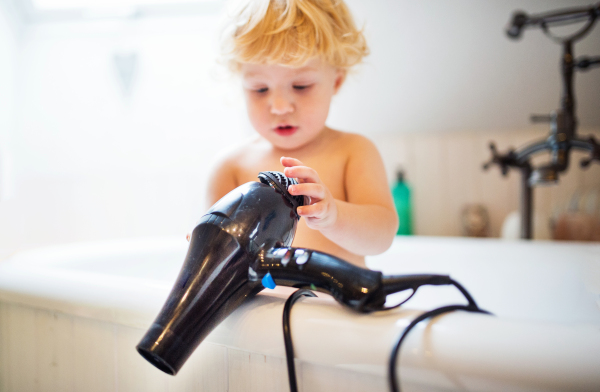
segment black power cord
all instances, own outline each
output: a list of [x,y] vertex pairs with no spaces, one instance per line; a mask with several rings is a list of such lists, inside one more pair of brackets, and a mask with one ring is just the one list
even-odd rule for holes
[[[410,331],[419,323],[426,319],[457,310],[486,314],[492,314],[489,312],[479,308],[473,298],[464,287],[454,280],[450,280],[451,284],[455,286],[463,295],[468,300],[468,305],[452,305],[440,307],[423,313],[414,319],[405,329],[394,346],[389,359],[388,366],[388,380],[391,392],[401,392],[397,371],[398,355],[401,345]],[[298,392],[296,375],[294,363],[294,353],[291,335],[290,320],[290,316],[291,308],[298,299],[303,296],[312,297],[317,297],[314,293],[307,289],[299,289],[289,296],[285,303],[283,314],[283,330],[290,392]],[[415,289],[408,298],[397,305],[380,310],[390,310],[395,308],[406,302],[416,293]]]
[[397,371],[398,354],[402,343],[410,331],[420,322],[431,317],[458,310],[487,314],[491,314],[490,312],[480,309],[470,294],[464,287],[454,280],[450,279],[450,283],[458,289],[468,301],[468,305],[452,305],[440,307],[424,313],[415,318],[405,329],[399,338],[392,351],[388,364],[388,380],[391,392],[401,392]]
[[290,320],[290,316],[291,308],[298,299],[303,296],[312,297],[316,297],[316,294],[307,289],[299,289],[289,296],[285,304],[283,314],[283,330],[286,355],[286,359],[288,371],[288,377],[290,389],[290,392],[298,392],[294,360],[294,353],[291,335]]
[[484,310],[480,309],[475,305],[450,305],[448,306],[440,307],[424,313],[417,317],[405,328],[393,349],[388,364],[388,380],[391,392],[401,392],[397,371],[398,354],[402,343],[410,331],[420,322],[428,318],[437,316],[438,315],[458,310],[462,310],[470,312],[474,312],[488,314],[492,314]]

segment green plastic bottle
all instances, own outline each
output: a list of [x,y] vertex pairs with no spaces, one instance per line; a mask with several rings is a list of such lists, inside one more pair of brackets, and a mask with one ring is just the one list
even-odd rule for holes
[[411,190],[404,180],[404,172],[400,169],[397,173],[397,181],[392,190],[392,193],[398,216],[399,220],[399,227],[396,235],[413,235],[412,222]]

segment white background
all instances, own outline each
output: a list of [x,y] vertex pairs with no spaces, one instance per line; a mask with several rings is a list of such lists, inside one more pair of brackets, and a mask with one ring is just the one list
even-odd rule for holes
[[[183,236],[203,211],[203,186],[215,153],[251,134],[236,81],[217,64],[219,25],[224,12],[220,3],[189,15],[74,21],[35,21],[24,19],[12,0],[0,0],[0,248],[12,250],[47,243],[106,238],[174,234]],[[450,1],[348,0],[348,4],[365,32],[372,54],[353,72],[332,105],[329,126],[376,137],[380,141],[399,133],[449,133],[461,131],[492,131],[500,133],[527,128],[529,113],[546,113],[558,107],[560,91],[559,61],[561,48],[537,30],[526,31],[520,42],[507,39],[504,30],[514,9],[534,13],[575,5],[588,5],[587,1]],[[581,127],[600,128],[600,69],[576,74],[577,109]],[[136,55],[137,63],[129,92],[120,84],[114,58],[118,55]],[[575,55],[600,55],[600,26],[575,47]]]

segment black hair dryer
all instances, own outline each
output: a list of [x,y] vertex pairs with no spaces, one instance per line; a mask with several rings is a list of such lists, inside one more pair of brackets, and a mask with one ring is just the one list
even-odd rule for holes
[[161,311],[137,347],[138,353],[159,369],[173,376],[177,373],[195,349],[212,330],[245,300],[267,287],[272,288],[277,284],[295,287],[313,286],[332,295],[337,301],[355,310],[365,312],[383,309],[387,294],[405,290],[415,291],[420,286],[426,284],[440,285],[453,283],[447,275],[430,275],[383,276],[381,272],[360,268],[333,256],[308,249],[290,248],[299,218],[295,210],[304,203],[304,197],[291,195],[287,190],[289,185],[298,183],[278,172],[261,172],[258,177],[261,182],[249,182],[233,190],[216,203],[200,220],[192,233],[188,251],[180,273]]

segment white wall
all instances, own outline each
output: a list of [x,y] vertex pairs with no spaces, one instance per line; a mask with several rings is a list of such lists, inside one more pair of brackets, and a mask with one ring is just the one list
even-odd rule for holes
[[17,210],[15,197],[16,185],[16,179],[14,173],[14,154],[15,138],[17,134],[16,125],[15,107],[18,55],[18,44],[21,32],[21,27],[19,21],[15,16],[14,9],[4,1],[0,0],[0,260],[5,253],[7,247],[15,249],[10,245],[17,242],[26,235],[19,223],[19,214],[12,212]]
[[[0,114],[1,135],[13,158],[14,201],[0,201],[0,248],[14,249],[48,243],[105,238],[169,234],[184,235],[202,212],[203,186],[211,162],[217,151],[251,132],[235,82],[223,76],[215,62],[220,13],[208,10],[205,14],[171,17],[77,22],[29,23],[15,50],[15,40],[0,37],[0,54],[9,53],[13,61],[0,61],[0,66],[9,69],[0,80],[16,86],[11,94],[0,88],[0,99],[15,107],[15,116]],[[533,127],[528,124],[529,113],[546,113],[558,107],[560,86],[558,69],[560,48],[537,31],[527,31],[520,42],[509,41],[503,30],[515,8],[534,13],[588,2],[582,1],[445,1],[349,0],[348,4],[365,30],[372,52],[335,99],[330,119],[330,126],[371,135],[381,141],[400,132],[423,133],[466,131],[504,132]],[[600,70],[577,74],[578,113],[582,127],[600,128]],[[137,55],[136,71],[129,91],[124,91],[118,80],[114,55]],[[575,49],[577,54],[600,55],[600,26]],[[7,31],[6,14],[0,8],[0,32]],[[387,167],[395,167],[395,157],[387,154]],[[537,125],[542,137],[547,128]]]
[[[31,246],[47,243],[104,238],[185,233],[201,214],[204,181],[215,152],[250,131],[246,126],[240,100],[230,94],[230,80],[220,75],[215,59],[219,14],[133,20],[35,24],[27,27],[20,49],[20,77],[16,96],[18,129],[14,134],[13,156],[18,204],[9,211],[0,204],[0,211],[4,216],[0,246]],[[137,54],[137,68],[130,92],[125,94],[117,78],[114,55]],[[15,239],[14,226],[21,226],[26,233]]]
[[[351,79],[340,96],[331,119],[332,124],[359,132],[443,132],[469,130],[514,130],[527,126],[530,113],[548,113],[558,107],[560,88],[559,64],[561,47],[543,35],[539,29],[525,31],[520,41],[509,40],[504,31],[514,11],[520,9],[530,14],[592,3],[588,0],[550,1],[528,0],[506,1],[436,0],[416,1],[381,0],[371,1],[351,0],[347,1],[365,30],[372,53],[355,77]],[[600,71],[577,73],[575,90],[578,98],[578,115],[582,127],[600,126]],[[596,25],[591,34],[575,45],[575,55],[600,55],[600,26]]]
[[18,18],[15,17],[14,10],[10,7],[4,1],[0,1],[0,201],[13,199],[14,193],[14,184],[11,154],[12,150],[11,146],[13,137],[15,133],[15,87],[17,76],[17,60],[18,42],[21,31],[21,27]]
[[[188,17],[115,21],[82,22],[34,25],[29,28],[23,47],[21,72],[27,75],[20,86],[19,105],[20,128],[24,134],[19,166],[24,173],[64,175],[105,173],[109,171],[143,173],[195,172],[204,161],[203,155],[212,150],[208,147],[224,134],[235,137],[240,133],[239,109],[228,103],[226,84],[213,75],[219,70],[214,66],[217,25],[217,14]],[[136,72],[129,93],[124,93],[118,80],[114,55],[132,55],[138,58]]]

